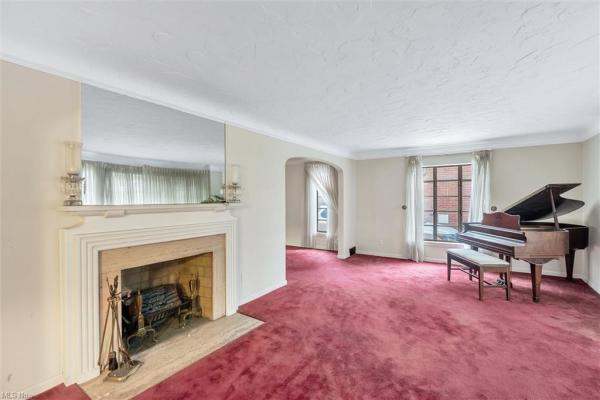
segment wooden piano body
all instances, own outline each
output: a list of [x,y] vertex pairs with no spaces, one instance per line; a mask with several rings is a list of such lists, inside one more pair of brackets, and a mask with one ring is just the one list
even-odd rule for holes
[[[504,212],[486,213],[481,223],[465,223],[463,232],[457,234],[457,240],[470,245],[474,249],[482,248],[496,253],[507,260],[514,258],[530,263],[532,284],[533,301],[538,302],[540,298],[540,289],[543,264],[551,260],[565,257],[567,279],[572,280],[575,250],[588,247],[588,230],[586,226],[558,223],[558,216],[574,211],[584,205],[583,201],[561,198],[560,194],[580,184],[549,184],[509,207]],[[539,222],[535,220],[552,218],[554,222]]]

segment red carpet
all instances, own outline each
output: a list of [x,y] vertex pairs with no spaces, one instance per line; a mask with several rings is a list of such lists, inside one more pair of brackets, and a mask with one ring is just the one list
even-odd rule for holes
[[288,286],[243,306],[240,311],[267,322],[263,326],[142,393],[137,399],[497,399],[598,399],[600,392],[600,297],[582,282],[570,283],[558,278],[543,277],[541,304],[532,304],[529,275],[514,274],[513,301],[505,302],[503,290],[487,290],[484,302],[477,301],[477,285],[460,272],[454,272],[453,282],[447,283],[445,266],[358,255],[348,260],[339,260],[330,252],[292,248],[287,252]]

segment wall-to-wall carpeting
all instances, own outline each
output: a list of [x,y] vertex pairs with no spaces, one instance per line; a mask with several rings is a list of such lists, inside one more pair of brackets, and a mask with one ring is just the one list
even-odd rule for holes
[[477,285],[460,272],[454,273],[452,282],[447,283],[445,266],[358,255],[346,260],[337,260],[335,253],[289,247],[287,254],[288,286],[243,306],[240,311],[267,322],[254,331],[142,393],[137,399],[540,399],[597,399],[600,386],[600,297],[581,281],[571,283],[559,278],[543,277],[541,304],[532,304],[529,276],[515,274],[512,300],[506,303],[503,290],[486,290],[484,302],[477,301]]

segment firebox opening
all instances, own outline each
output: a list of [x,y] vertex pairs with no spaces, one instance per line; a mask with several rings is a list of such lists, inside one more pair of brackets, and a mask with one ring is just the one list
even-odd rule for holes
[[130,354],[135,354],[177,335],[182,334],[205,321],[214,319],[212,299],[213,291],[213,257],[211,252],[199,255],[122,270],[122,335]]

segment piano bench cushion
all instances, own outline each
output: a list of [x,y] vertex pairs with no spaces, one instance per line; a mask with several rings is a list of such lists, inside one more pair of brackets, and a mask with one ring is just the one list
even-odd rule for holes
[[455,255],[476,264],[480,267],[509,267],[510,265],[508,262],[499,258],[482,253],[474,250],[468,249],[449,249],[448,251],[451,255]]

